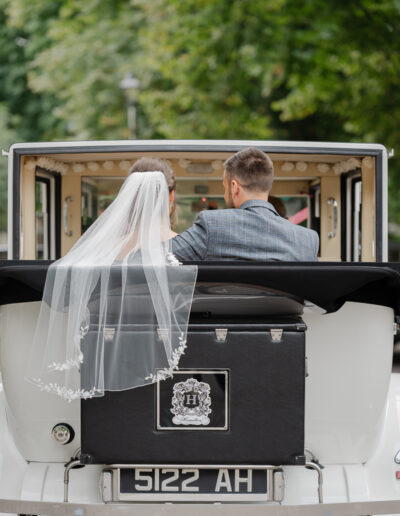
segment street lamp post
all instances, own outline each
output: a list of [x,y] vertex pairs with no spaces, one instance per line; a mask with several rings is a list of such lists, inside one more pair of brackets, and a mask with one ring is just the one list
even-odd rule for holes
[[120,88],[124,91],[126,99],[127,105],[127,121],[129,130],[133,139],[137,138],[137,122],[136,111],[137,93],[140,87],[140,81],[134,76],[132,72],[127,72],[123,78],[120,83]]

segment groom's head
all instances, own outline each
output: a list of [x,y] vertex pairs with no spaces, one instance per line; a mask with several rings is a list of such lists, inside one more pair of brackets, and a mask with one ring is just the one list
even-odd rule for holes
[[272,186],[274,173],[272,160],[262,151],[253,147],[249,147],[238,152],[229,158],[224,164],[224,183],[225,193],[224,197],[228,208],[238,208],[244,201],[252,199],[260,199],[267,200],[269,192]]

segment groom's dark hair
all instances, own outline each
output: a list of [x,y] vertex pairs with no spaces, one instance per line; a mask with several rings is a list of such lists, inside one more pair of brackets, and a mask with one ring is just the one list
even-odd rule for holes
[[236,153],[225,161],[224,165],[226,175],[229,180],[236,179],[246,190],[253,191],[270,191],[272,186],[274,174],[273,163],[269,156],[262,151],[254,147],[248,147]]
[[168,187],[170,192],[176,189],[176,181],[173,170],[171,168],[166,162],[160,159],[151,157],[142,157],[135,162],[129,171],[130,174],[136,172],[143,172],[158,171],[163,173],[167,181]]

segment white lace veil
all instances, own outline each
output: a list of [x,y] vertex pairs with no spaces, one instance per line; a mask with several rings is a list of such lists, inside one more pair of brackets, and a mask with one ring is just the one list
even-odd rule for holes
[[188,320],[197,272],[197,266],[181,266],[171,253],[168,186],[162,172],[135,172],[126,179],[116,199],[82,236],[67,255],[50,266],[47,275],[41,308],[34,337],[27,378],[47,392],[53,392],[69,400],[103,395],[105,391],[119,391],[144,385],[169,376],[178,366],[179,359],[185,348]]

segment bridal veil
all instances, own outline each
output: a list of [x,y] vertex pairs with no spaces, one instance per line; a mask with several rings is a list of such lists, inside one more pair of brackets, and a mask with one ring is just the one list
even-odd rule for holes
[[119,391],[144,385],[172,375],[186,346],[187,326],[198,267],[181,265],[171,253],[168,189],[164,175],[160,172],[143,172],[129,175],[115,200],[83,235],[67,254],[49,267],[39,316],[34,337],[27,378],[43,390],[55,393],[69,400],[103,395],[105,391]]

